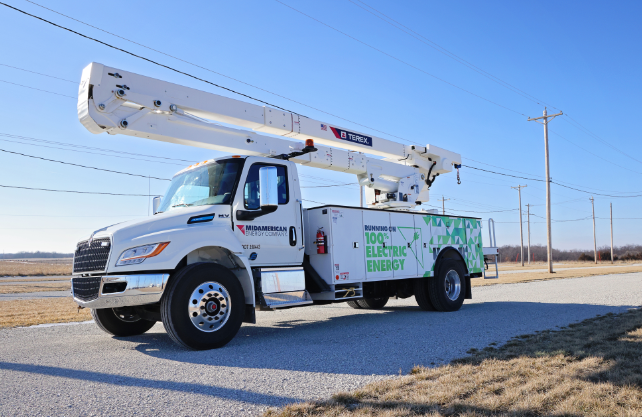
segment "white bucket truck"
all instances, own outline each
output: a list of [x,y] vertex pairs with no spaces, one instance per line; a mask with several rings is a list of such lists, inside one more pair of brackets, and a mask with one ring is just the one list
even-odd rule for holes
[[[484,275],[484,256],[497,254],[496,248],[482,248],[480,218],[442,216],[417,209],[418,204],[428,201],[430,186],[436,177],[460,165],[460,155],[431,145],[409,146],[316,121],[284,110],[251,104],[93,63],[84,69],[79,91],[78,109],[80,122],[92,133],[121,134],[239,154],[195,164],[177,173],[162,199],[154,198],[154,217],[104,227],[76,245],[72,282],[73,297],[78,306],[90,308],[98,326],[112,335],[127,336],[144,333],[160,320],[174,341],[193,349],[217,348],[231,341],[243,322],[255,323],[255,311],[347,301],[352,308],[381,309],[391,297],[415,297],[422,310],[456,311],[471,294],[470,279]],[[355,174],[365,190],[367,208],[330,205],[303,209],[297,164]]]

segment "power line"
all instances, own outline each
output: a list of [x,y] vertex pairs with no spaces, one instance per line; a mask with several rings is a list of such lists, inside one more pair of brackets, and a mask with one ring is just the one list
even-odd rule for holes
[[157,196],[155,195],[135,194],[115,193],[97,192],[93,192],[70,190],[61,190],[51,189],[37,188],[17,186],[0,185],[0,187],[5,188],[18,189],[31,190],[53,192],[67,193],[88,194],[101,195],[124,196],[135,196],[140,197],[145,196],[143,197]]
[[123,217],[149,217],[145,215],[95,215],[90,216],[84,215],[66,215],[62,216],[56,215],[31,214],[8,214],[0,213],[0,217],[4,216],[7,217],[32,217],[55,218],[100,218]]
[[63,94],[53,92],[33,87],[27,86],[20,84],[11,82],[4,80],[0,80],[0,82],[7,83],[5,84],[10,84],[21,87],[39,91],[64,97],[70,98],[76,100],[77,100],[77,97],[68,96]]
[[138,156],[161,159],[177,161],[190,163],[194,163],[194,161],[168,157],[143,154],[129,152],[118,150],[118,151],[107,149],[75,144],[62,142],[58,142],[49,140],[33,138],[24,136],[9,134],[0,132],[0,136],[5,136],[20,139],[39,142],[59,145],[73,147],[83,149],[95,150],[99,151],[108,152]]
[[549,130],[550,132],[570,143],[580,149],[598,158],[603,161],[607,162],[613,165],[631,172],[642,175],[642,172],[636,171],[611,161],[607,159],[588,150],[572,141],[556,132],[550,129]]
[[[245,97],[286,111],[290,111],[284,108],[222,86],[171,67],[133,53],[80,33],[14,7],[0,1],[0,4],[19,12],[59,28],[125,53],[135,57],[189,77]],[[491,103],[524,116],[526,115],[482,97],[431,74],[417,67],[391,55],[377,48],[347,34],[278,0],[274,0],[279,3],[348,37],[371,48],[396,60],[414,68],[428,75],[459,89]],[[76,99],[75,97],[68,96],[18,84],[0,80],[7,83],[44,92]],[[502,175],[535,181],[545,182],[540,179],[528,178],[499,173],[472,167],[471,168]],[[630,196],[615,196],[595,193],[599,195],[620,198],[625,198],[638,197],[642,195]],[[589,192],[560,184],[554,183],[560,186],[582,192],[590,193]],[[351,121],[342,119],[382,133],[386,133]],[[298,114],[298,113],[291,111],[292,113]],[[403,140],[407,139],[399,138]]]
[[527,117],[525,114],[505,106],[481,96],[434,75],[412,64],[386,52],[361,40],[350,35],[299,10],[279,0],[273,0],[278,3],[331,29],[351,39],[399,62],[423,73],[433,78],[467,93],[485,101],[520,115]]
[[[112,157],[124,159],[138,160],[141,161],[174,165],[185,167],[184,164],[179,164],[170,162],[158,161],[123,156],[119,155],[113,155],[95,152],[92,152],[75,149],[67,149],[55,146],[44,145],[37,143],[28,143],[12,140],[4,139],[0,139],[2,141],[27,145],[67,151]],[[73,144],[68,144],[25,137],[20,136],[0,133],[0,137],[8,137],[20,140],[32,141],[50,143],[59,143],[63,146],[76,146]],[[106,152],[116,152],[118,151],[104,150]],[[122,153],[128,154],[126,151]]]
[[[267,105],[305,117],[299,113],[237,91],[212,82],[150,59],[83,34],[45,19],[4,3],[0,1],[0,4],[19,12],[64,30],[135,57],[186,76],[206,83],[233,93]],[[353,121],[325,111],[267,90],[242,81],[225,75],[190,62],[173,56],[130,40],[114,34],[86,23],[50,9],[33,2],[29,1],[31,3],[73,20],[102,31],[135,44],[197,67],[268,93],[303,106],[339,119],[383,134],[403,140],[408,140],[403,138]]]
[[118,171],[94,167],[83,165],[67,162],[56,160],[54,160],[36,156],[0,149],[0,152],[3,152],[22,156],[31,158],[36,159],[68,165],[83,168],[96,170],[125,175],[132,176],[140,177],[148,179],[150,178],[153,179],[165,181],[172,181],[169,179],[149,176]]
[[220,85],[179,70],[125,50],[78,32],[45,19],[2,2],[0,4],[19,12],[54,26],[82,37],[96,42],[135,57],[170,70],[187,76],[233,93],[277,108],[285,111],[294,112],[248,95]]
[[545,182],[545,179],[530,178],[508,174],[502,173],[497,172],[480,168],[478,168],[467,165],[462,164],[462,166],[473,169],[486,172],[509,177],[528,180],[541,182]]
[[566,116],[573,122],[569,122],[566,118],[561,118],[563,120],[587,135],[597,140],[601,143],[609,147],[623,155],[639,163],[642,163],[642,161],[633,157],[630,153],[625,152],[616,147],[607,141],[604,140],[594,133],[582,125],[570,116],[567,113]]
[[380,11],[360,0],[355,0],[379,14],[381,17],[352,0],[347,0],[350,2],[383,21],[398,29],[437,51],[474,71],[507,89],[539,105],[545,105],[549,107],[556,108],[552,106],[516,87],[489,73],[451,52],[427,38],[417,32],[397,21]]
[[[633,198],[642,197],[642,194],[632,195],[616,195],[596,193],[572,187],[562,184],[558,182],[550,181],[552,184],[577,191],[589,194],[593,194],[603,196],[617,198]],[[462,164],[462,166],[473,169],[491,173],[504,176],[534,181],[545,182],[545,180],[540,179],[517,176],[509,174],[501,173],[474,167]]]
[[4,66],[10,68],[19,70],[43,76],[60,80],[75,84],[79,84],[77,82],[49,75],[21,68],[5,64],[0,63],[0,66]]
[[346,183],[344,184],[338,184],[328,185],[310,186],[302,186],[299,188],[320,188],[337,187],[352,186],[356,184],[352,183]]

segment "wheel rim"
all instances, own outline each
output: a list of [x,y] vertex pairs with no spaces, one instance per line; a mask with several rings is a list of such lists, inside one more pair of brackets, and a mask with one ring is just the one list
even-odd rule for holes
[[460,294],[461,290],[461,281],[458,273],[454,270],[450,270],[446,275],[445,280],[445,292],[447,297],[452,301],[457,300]]
[[225,287],[216,282],[205,282],[197,287],[193,292],[188,302],[188,313],[191,321],[196,328],[204,332],[214,332],[220,329],[227,322],[231,308],[231,301],[228,292]]

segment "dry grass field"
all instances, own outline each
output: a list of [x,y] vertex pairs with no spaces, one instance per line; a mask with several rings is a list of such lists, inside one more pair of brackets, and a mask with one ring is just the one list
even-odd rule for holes
[[500,348],[488,347],[482,351],[470,351],[470,356],[436,368],[416,367],[410,375],[371,384],[352,392],[337,393],[331,400],[293,405],[280,410],[270,410],[264,415],[272,417],[306,417],[383,416],[387,417],[434,416],[590,416],[642,416],[642,309],[636,309],[620,315],[609,314],[578,323],[557,331],[547,331],[516,337]]
[[[516,283],[533,281],[557,279],[584,277],[599,275],[618,274],[638,272],[642,272],[642,265],[638,266],[633,266],[629,264],[623,264],[601,268],[593,268],[579,263],[577,266],[583,269],[562,270],[558,270],[552,274],[545,272],[528,272],[508,273],[502,274],[502,271],[500,270],[498,279],[490,279],[476,278],[471,280],[472,287],[500,284]],[[510,270],[516,270],[519,268],[513,268]],[[525,265],[524,269],[527,269]]]
[[33,292],[56,291],[70,291],[71,287],[70,282],[62,283],[46,283],[46,281],[42,281],[42,284],[32,284],[18,285],[20,284],[12,285],[0,285],[0,294],[6,294],[29,293]]
[[91,320],[89,309],[82,309],[79,311],[76,305],[71,298],[66,297],[64,298],[56,298],[25,300],[0,301],[0,328],[23,326],[28,326],[46,323],[60,323],[84,321]]
[[0,261],[0,277],[5,276],[36,276],[59,275],[70,275],[72,271],[72,267],[71,263],[67,264],[60,263],[30,262]]
[[[638,264],[642,264],[640,261],[615,261],[612,265],[610,261],[600,261],[597,263],[590,261],[560,261],[553,264],[554,269],[559,268],[573,268],[580,267],[584,268],[614,266],[624,266]],[[502,262],[498,264],[500,270],[516,270],[523,269],[527,270],[534,269],[543,269],[548,267],[547,262],[539,262],[531,262],[531,264],[525,263],[523,268],[519,262]]]

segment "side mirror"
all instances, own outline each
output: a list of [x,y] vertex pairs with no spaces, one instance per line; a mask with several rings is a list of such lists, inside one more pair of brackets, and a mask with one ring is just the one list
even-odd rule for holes
[[161,201],[161,197],[159,196],[155,196],[153,199],[153,204],[152,202],[153,209],[153,213],[154,215],[158,213],[158,209],[160,205]]
[[278,206],[278,183],[277,168],[272,166],[268,166],[259,168],[259,190],[260,206],[262,210],[268,212],[275,211]]
[[276,211],[278,207],[278,181],[277,168],[272,166],[268,166],[259,168],[259,194],[260,210],[237,210],[236,215],[238,220],[247,221]]

